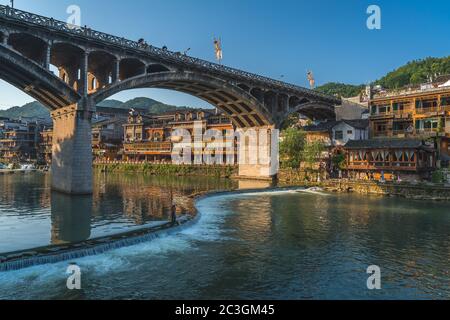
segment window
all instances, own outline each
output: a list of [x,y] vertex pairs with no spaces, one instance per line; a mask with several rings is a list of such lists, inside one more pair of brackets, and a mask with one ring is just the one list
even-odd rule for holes
[[95,90],[97,87],[97,80],[96,78],[92,78],[91,82],[91,86],[92,90]]
[[437,99],[429,99],[427,100],[416,100],[416,108],[419,109],[423,109],[436,108],[438,104],[438,103]]
[[393,103],[393,111],[397,113],[402,113],[407,110],[408,106],[408,103],[406,102],[395,102],[397,103]]
[[342,140],[343,138],[343,131],[335,131],[335,140]]
[[374,115],[377,113],[377,106],[372,106],[371,109],[371,114]]
[[379,123],[377,124],[376,125],[376,131],[378,132],[382,132],[386,131],[386,123]]
[[353,130],[348,130],[347,133],[347,135],[353,135]]
[[385,114],[390,112],[390,107],[389,105],[385,105],[383,106],[379,106],[378,109],[378,113],[381,114]]
[[439,119],[427,119],[423,120],[420,120],[416,121],[416,129],[423,130],[437,129],[439,126]]
[[450,106],[450,96],[446,97],[442,97],[441,100],[441,105],[444,106]]

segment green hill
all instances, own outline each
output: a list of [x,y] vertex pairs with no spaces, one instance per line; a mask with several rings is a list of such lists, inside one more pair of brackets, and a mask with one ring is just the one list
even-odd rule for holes
[[341,96],[345,98],[352,97],[359,95],[361,91],[365,88],[365,85],[352,85],[340,83],[331,82],[316,88],[317,91],[330,95],[336,95]]
[[[380,85],[384,88],[389,89],[395,89],[410,85],[415,85],[427,82],[431,79],[433,80],[440,76],[450,74],[450,56],[446,57],[440,58],[429,57],[424,59],[411,61],[404,65],[389,73],[380,79],[374,82],[374,84]],[[316,88],[317,91],[327,94],[334,95],[338,95],[346,98],[358,95],[363,90],[366,85],[354,85],[338,83],[328,83]]]
[[120,108],[123,104],[123,102],[121,101],[110,99],[112,100],[105,100],[99,103],[98,106],[103,107],[116,108]]
[[0,117],[5,117],[15,119],[22,117],[34,117],[45,118],[50,117],[49,110],[38,102],[37,101],[26,104],[21,107],[13,107],[9,109],[5,110],[0,110]]
[[171,105],[167,105],[158,101],[148,98],[143,97],[139,97],[128,101],[122,104],[121,108],[129,109],[133,108],[138,109],[145,109],[150,113],[156,113],[156,114],[175,110],[178,108],[185,108],[183,107],[179,107]]
[[412,61],[401,67],[389,73],[376,82],[376,83],[387,89],[396,89],[410,84],[415,85],[427,82],[431,79],[435,79],[437,76],[450,74],[450,56],[442,58],[434,58],[430,57],[425,59]]
[[[149,98],[141,97],[124,102],[116,100],[106,100],[98,104],[98,106],[103,107],[127,109],[135,108],[138,109],[146,109],[150,113],[156,113],[156,114],[175,110],[178,108],[187,108],[185,107],[180,107],[169,105],[163,103]],[[26,104],[21,107],[15,107],[5,110],[0,110],[0,117],[5,117],[13,119],[17,119],[21,117],[30,117],[49,118],[50,116],[49,110],[37,101]]]

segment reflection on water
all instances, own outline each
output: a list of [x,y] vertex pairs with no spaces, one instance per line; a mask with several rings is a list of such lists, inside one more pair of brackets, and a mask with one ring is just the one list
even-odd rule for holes
[[198,192],[216,190],[227,190],[235,187],[236,182],[211,178],[189,177],[158,177],[138,175],[113,175],[97,174],[95,179],[93,196],[70,196],[50,191],[50,175],[35,173],[31,174],[0,175],[0,252],[9,252],[53,244],[77,242],[92,238],[149,226],[169,219],[171,207],[174,202],[177,207],[177,214],[194,213],[191,195]]
[[91,222],[93,207],[93,200],[91,196],[77,196],[75,197],[55,192],[52,192],[51,197],[51,244],[57,244],[75,242],[79,242],[90,238],[91,232]]

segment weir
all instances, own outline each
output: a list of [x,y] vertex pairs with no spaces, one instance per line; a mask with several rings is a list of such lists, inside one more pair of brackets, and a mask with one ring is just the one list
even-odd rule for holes
[[134,245],[146,242],[181,231],[199,220],[199,214],[194,217],[190,216],[181,217],[177,221],[181,224],[174,227],[169,223],[156,227],[105,237],[87,240],[79,243],[53,246],[28,250],[14,253],[6,253],[0,256],[0,272],[13,271],[40,265],[56,263],[101,254],[111,250]]

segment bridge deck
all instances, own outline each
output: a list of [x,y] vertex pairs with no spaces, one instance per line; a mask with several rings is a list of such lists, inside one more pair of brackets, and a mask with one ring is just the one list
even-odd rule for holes
[[136,50],[140,53],[144,53],[160,59],[181,64],[200,69],[206,72],[210,72],[219,73],[230,78],[237,79],[259,83],[271,88],[277,89],[281,89],[295,93],[301,93],[303,96],[314,97],[321,101],[336,105],[341,103],[340,99],[311,90],[292,84],[222,65],[168,50],[163,49],[150,45],[143,45],[137,42],[84,27],[72,26],[64,22],[43,16],[12,8],[8,6],[0,5],[0,20],[13,21],[39,26],[81,37],[98,41],[126,49]]

